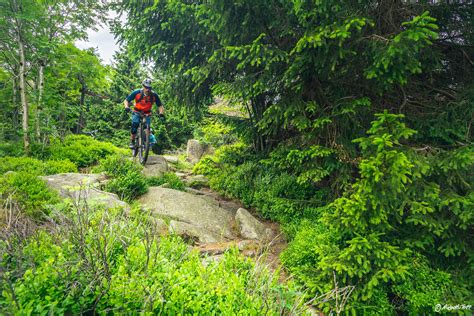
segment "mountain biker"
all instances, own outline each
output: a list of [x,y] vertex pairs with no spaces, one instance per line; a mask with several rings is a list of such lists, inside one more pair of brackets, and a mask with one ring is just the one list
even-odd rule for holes
[[135,139],[138,128],[140,121],[140,112],[144,113],[146,117],[146,121],[147,129],[149,130],[151,122],[151,113],[154,102],[158,108],[158,114],[161,120],[164,121],[164,108],[157,94],[152,89],[151,83],[152,83],[151,79],[145,78],[142,83],[143,89],[139,89],[132,91],[130,95],[124,100],[125,111],[129,112],[131,111],[130,104],[134,99],[135,103],[132,115],[131,134],[131,139],[129,147],[133,149],[135,145]]

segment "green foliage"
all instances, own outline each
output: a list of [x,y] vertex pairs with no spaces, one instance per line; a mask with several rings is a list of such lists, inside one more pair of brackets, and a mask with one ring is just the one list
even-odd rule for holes
[[115,193],[122,199],[130,202],[139,196],[147,192],[148,188],[147,181],[142,172],[143,167],[124,156],[116,155],[112,155],[102,160],[101,160],[99,165],[92,170],[95,172],[104,172],[113,179],[107,182],[105,189],[110,192]]
[[24,152],[22,145],[23,144],[17,143],[0,142],[0,157],[4,157],[8,156],[17,157],[21,156],[25,153]]
[[301,295],[293,285],[278,284],[278,277],[249,259],[244,258],[234,249],[226,252],[221,261],[204,263],[198,252],[189,252],[187,245],[177,238],[158,238],[148,214],[135,209],[127,213],[119,209],[78,209],[67,207],[52,215],[57,226],[42,229],[25,239],[12,239],[13,248],[0,241],[2,254],[1,269],[9,272],[1,276],[6,282],[0,282],[0,312],[7,314],[36,314],[59,313],[63,314],[104,313],[137,314],[137,313],[174,315],[179,314],[231,314],[242,313],[248,315],[267,314],[302,314]]
[[[422,312],[428,314],[433,313],[433,307],[441,302],[445,302],[447,297],[453,300],[453,292],[462,288],[459,284],[454,284],[453,280],[450,274],[431,267],[427,259],[420,256],[416,256],[412,260],[409,267],[411,273],[410,277],[395,285],[393,288],[394,293],[404,301],[401,311],[410,314],[414,314]],[[456,294],[466,295],[468,293],[455,293],[454,297],[460,297]]]
[[174,147],[167,131],[166,127],[162,124],[161,124],[154,128],[154,134],[157,142],[153,145],[152,149],[154,153],[162,154],[160,153],[162,153],[164,149],[170,149]]
[[237,142],[238,140],[234,133],[231,127],[220,122],[214,118],[204,118],[200,123],[194,131],[194,138],[200,140],[202,143],[209,144],[215,147],[219,147],[223,145],[226,145]]
[[[165,124],[159,124],[164,127],[161,132],[166,134],[169,139],[169,143],[165,146],[162,147],[166,148],[176,148],[182,145],[182,144],[186,144],[186,141],[191,138],[192,132],[194,128],[195,124],[191,122],[179,117],[174,115],[166,114],[166,120]],[[160,142],[159,137],[156,141]]]
[[68,159],[74,163],[80,168],[90,166],[97,163],[99,160],[115,154],[128,154],[127,150],[118,148],[109,143],[97,141],[90,137],[83,135],[67,135],[63,142],[61,142],[57,139],[53,140],[51,147],[51,159]]
[[329,193],[327,189],[314,187],[311,182],[299,181],[298,177],[287,172],[280,165],[281,161],[276,159],[272,156],[267,159],[258,160],[250,159],[249,148],[240,142],[235,144],[223,146],[216,150],[214,156],[206,156],[195,165],[193,172],[203,174],[210,178],[210,187],[230,197],[239,199],[247,206],[255,207],[266,217],[288,222],[304,217],[314,217],[317,213],[317,207],[327,200]]
[[51,205],[59,202],[59,198],[56,192],[50,190],[44,180],[40,179],[38,176],[31,172],[22,170],[18,172],[11,172],[0,177],[0,201],[2,204],[12,208],[17,207],[25,214],[36,220],[42,219],[44,215],[48,215],[51,209]]
[[[301,282],[318,294],[328,292],[335,273],[339,281],[346,285],[357,285],[350,302],[351,308],[360,311],[366,306],[375,306],[374,314],[394,308],[388,298],[393,297],[403,302],[397,309],[416,313],[433,311],[434,303],[440,300],[451,302],[466,301],[468,292],[465,284],[452,282],[453,277],[461,267],[466,266],[473,245],[466,241],[470,220],[472,224],[472,193],[469,189],[473,185],[472,173],[467,172],[473,168],[472,148],[462,147],[452,152],[423,155],[400,143],[415,133],[401,122],[403,116],[385,113],[376,115],[378,119],[373,122],[367,137],[356,139],[362,149],[363,157],[359,165],[360,176],[344,195],[320,210],[321,216],[314,225],[305,227],[297,233],[294,241],[282,257],[285,264]],[[449,172],[452,168],[463,170],[463,176]],[[331,304],[321,303],[321,309],[331,310]]]
[[147,178],[147,182],[148,186],[159,186],[164,184],[167,183],[171,189],[179,190],[184,191],[185,187],[184,183],[175,173],[171,172],[166,172],[168,173],[165,173],[161,176],[157,177],[153,177]]
[[27,172],[33,175],[47,175],[60,173],[77,172],[77,166],[68,159],[60,160],[56,160],[42,161],[34,158],[24,157],[4,157],[0,159],[0,173],[4,173],[8,171],[18,171]]
[[366,75],[368,79],[376,78],[383,84],[387,85],[397,83],[403,85],[408,82],[408,76],[414,74],[418,74],[422,72],[422,66],[419,55],[421,50],[425,47],[431,45],[433,40],[437,39],[438,35],[436,32],[439,27],[435,24],[436,19],[430,16],[428,12],[424,12],[423,14],[415,17],[410,21],[401,23],[404,29],[390,40],[386,39],[381,43],[384,48],[375,54],[373,64],[367,71]]

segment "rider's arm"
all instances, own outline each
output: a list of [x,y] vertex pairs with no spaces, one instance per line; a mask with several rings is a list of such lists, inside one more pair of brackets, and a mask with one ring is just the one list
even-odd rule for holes
[[132,91],[132,92],[129,96],[128,95],[124,101],[124,106],[125,108],[129,108],[130,104],[134,99],[135,99],[136,95],[141,91],[139,89]]
[[164,108],[158,95],[155,92],[155,102],[159,110],[159,114],[163,114],[164,116]]

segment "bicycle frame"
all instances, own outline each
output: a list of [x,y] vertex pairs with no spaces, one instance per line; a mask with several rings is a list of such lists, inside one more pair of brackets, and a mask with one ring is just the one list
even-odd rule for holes
[[132,151],[133,158],[134,157],[138,156],[140,163],[144,165],[147,160],[150,148],[150,143],[149,138],[150,132],[149,125],[147,129],[146,120],[147,115],[140,111],[135,112],[140,114],[140,118],[139,125],[135,142],[135,147]]

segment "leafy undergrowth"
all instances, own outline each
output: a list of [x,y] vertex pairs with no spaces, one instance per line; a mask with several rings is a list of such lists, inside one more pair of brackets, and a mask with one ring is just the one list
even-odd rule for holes
[[[312,303],[326,313],[342,310],[359,314],[393,314],[398,313],[431,314],[437,304],[457,304],[461,302],[472,302],[472,293],[468,280],[472,272],[473,251],[471,237],[474,201],[472,172],[474,165],[472,146],[461,145],[449,150],[435,149],[419,151],[406,143],[417,132],[404,125],[403,116],[384,112],[377,115],[366,135],[353,141],[360,146],[360,158],[348,159],[333,149],[315,145],[298,148],[282,145],[265,157],[257,157],[244,145],[238,143],[217,148],[214,156],[205,157],[195,166],[194,172],[209,176],[211,188],[228,196],[240,199],[247,206],[255,207],[263,216],[280,221],[290,240],[289,248],[280,256],[284,265],[313,297],[320,297]],[[345,306],[337,305],[334,291],[335,281],[346,295]],[[348,180],[351,174],[355,176],[352,184]]]
[[120,154],[124,155],[128,155],[128,150],[116,147],[110,143],[98,141],[88,136],[82,135],[69,135],[61,142],[57,139],[53,139],[51,147],[49,148],[51,159],[68,159],[74,163],[80,168],[87,167],[98,163],[100,159],[106,158],[107,156]]
[[84,313],[145,314],[235,314],[252,315],[269,314],[273,315],[290,314],[299,315],[303,313],[302,296],[292,284],[284,285],[278,283],[278,276],[270,273],[265,268],[239,255],[237,250],[228,251],[219,262],[209,261],[204,264],[197,252],[189,252],[185,243],[176,237],[158,238],[148,215],[134,208],[128,215],[121,209],[112,210],[80,208],[66,206],[51,214],[47,228],[39,228],[24,237],[25,229],[20,222],[2,231],[0,242],[1,274],[0,293],[0,314],[80,314]]
[[147,178],[147,184],[150,186],[158,186],[166,184],[168,184],[168,187],[172,189],[183,191],[185,190],[185,185],[184,183],[175,173],[171,172],[166,172],[168,173],[164,173],[162,176],[156,177],[151,177]]

